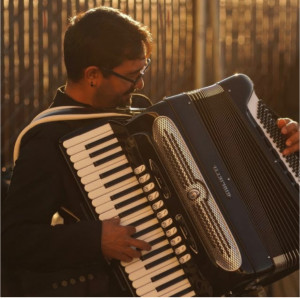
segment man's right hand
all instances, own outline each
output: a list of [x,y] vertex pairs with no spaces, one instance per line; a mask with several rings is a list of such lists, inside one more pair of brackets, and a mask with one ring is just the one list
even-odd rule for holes
[[151,247],[148,243],[141,240],[135,239],[130,236],[135,233],[136,229],[132,226],[120,226],[120,218],[111,218],[113,219],[106,220],[102,222],[102,236],[101,238],[102,252],[104,256],[110,259],[115,259],[127,262],[130,262],[133,258],[137,258],[141,256],[141,250],[145,250],[150,251]]

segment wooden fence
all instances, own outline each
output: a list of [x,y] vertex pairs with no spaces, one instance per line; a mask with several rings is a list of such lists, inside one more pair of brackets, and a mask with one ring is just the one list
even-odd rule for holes
[[[298,93],[299,11],[299,2],[295,0],[109,0],[1,0],[1,98],[2,166],[11,163],[13,145],[20,130],[38,113],[49,105],[58,86],[63,85],[66,79],[62,56],[62,40],[68,17],[79,11],[101,5],[113,6],[120,9],[148,26],[153,34],[154,46],[150,71],[145,78],[145,88],[143,92],[155,102],[162,98],[213,83],[236,72],[246,73],[254,82],[257,95],[282,115],[298,119]],[[202,51],[198,53],[197,42],[202,42]],[[200,81],[194,80],[200,77]]]

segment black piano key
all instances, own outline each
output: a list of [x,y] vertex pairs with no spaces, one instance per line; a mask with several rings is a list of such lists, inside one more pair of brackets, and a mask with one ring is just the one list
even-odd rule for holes
[[186,279],[186,275],[182,275],[178,277],[157,287],[156,288],[156,289],[158,292],[179,282],[185,279]]
[[103,138],[87,144],[85,146],[86,149],[90,149],[98,145],[108,141],[116,137],[114,136],[116,135],[112,134],[110,135],[109,135]]
[[155,218],[155,214],[154,213],[152,214],[147,216],[143,218],[132,223],[128,224],[128,226],[133,226],[135,227],[144,223],[154,218]]
[[105,153],[113,149],[118,147],[119,146],[121,145],[117,142],[115,143],[110,145],[102,148],[100,149],[90,153],[89,156],[92,158]]
[[143,198],[144,196],[144,195],[142,192],[141,194],[133,197],[122,202],[115,205],[115,208],[118,209],[123,207],[138,200]]
[[153,246],[160,242],[161,242],[167,239],[165,235],[164,235],[162,236],[161,236],[149,242],[150,245]]
[[124,153],[123,151],[119,151],[119,152],[113,154],[102,159],[98,160],[93,163],[94,166],[96,167],[110,161],[111,160],[112,160],[125,154]]
[[[158,223],[156,224],[155,224],[136,233],[132,235],[133,238],[137,238],[155,229],[160,228],[161,228],[160,224]],[[149,205],[148,202],[147,204]]]
[[125,163],[125,164],[119,166],[115,168],[103,173],[98,176],[102,179],[103,179],[114,174],[127,168],[131,166],[130,165],[129,163]]
[[165,240],[166,240],[166,236],[163,235],[163,236],[157,238],[149,242],[148,243],[152,246],[153,246]]
[[139,189],[140,188],[142,187],[138,184],[134,186],[133,186],[118,193],[114,195],[110,196],[111,201],[112,200],[116,200],[121,197],[134,191]]
[[154,261],[148,264],[147,264],[144,266],[146,270],[147,270],[157,265],[174,257],[175,255],[174,251],[173,253],[171,253]]
[[141,210],[141,209],[146,207],[150,205],[148,204],[150,203],[147,202],[143,203],[135,207],[121,213],[119,215],[120,218],[123,218],[139,210]]
[[151,281],[154,282],[163,278],[175,272],[176,271],[181,270],[183,266],[179,265],[177,266],[176,266],[157,275],[151,278]]
[[129,173],[113,180],[104,184],[104,187],[107,188],[112,187],[110,186],[116,185],[116,184],[124,181],[125,180],[130,178],[134,176],[134,173],[132,172],[130,173]]
[[170,244],[168,244],[164,246],[154,250],[141,256],[140,259],[141,260],[143,261],[150,258],[151,257],[160,253],[171,248]]
[[188,293],[194,290],[192,286],[191,286],[187,288],[177,293],[176,293],[170,297],[180,297],[186,294],[187,293]]

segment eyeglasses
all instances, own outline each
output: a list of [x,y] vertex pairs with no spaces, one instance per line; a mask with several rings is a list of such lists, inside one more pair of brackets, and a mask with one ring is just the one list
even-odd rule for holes
[[140,73],[135,80],[128,78],[112,70],[107,69],[103,68],[101,68],[102,70],[120,78],[121,78],[127,81],[132,83],[135,87],[138,82],[144,75],[149,66],[150,66],[151,60],[149,57],[146,61],[147,64],[145,66],[140,72]]

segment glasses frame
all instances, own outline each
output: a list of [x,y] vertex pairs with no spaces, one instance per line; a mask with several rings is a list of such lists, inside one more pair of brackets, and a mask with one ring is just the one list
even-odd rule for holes
[[147,58],[146,63],[147,63],[143,70],[140,73],[135,80],[128,78],[127,77],[120,74],[112,70],[104,68],[100,68],[104,71],[109,73],[110,74],[120,78],[129,82],[133,84],[134,87],[138,82],[144,75],[146,71],[150,65],[151,63],[151,59],[149,58]]

